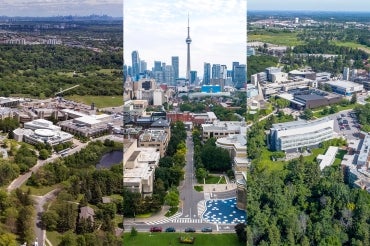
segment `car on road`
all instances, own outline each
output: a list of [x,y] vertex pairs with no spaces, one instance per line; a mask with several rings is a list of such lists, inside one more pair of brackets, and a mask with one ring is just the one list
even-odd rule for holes
[[184,231],[187,232],[196,232],[195,228],[189,227],[187,227],[187,229],[186,227]]
[[201,232],[212,232],[212,228],[210,227],[205,227],[201,229]]
[[154,226],[150,228],[150,232],[162,232],[162,227]]
[[165,232],[176,232],[176,229],[173,227],[170,227],[166,228]]
[[350,130],[352,129],[348,126],[346,126],[346,130]]
[[341,114],[341,117],[345,117],[345,115],[343,114]]

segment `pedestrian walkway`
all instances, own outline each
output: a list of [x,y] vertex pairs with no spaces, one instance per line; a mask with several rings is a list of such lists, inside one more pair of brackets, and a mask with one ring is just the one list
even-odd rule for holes
[[203,201],[198,202],[197,208],[198,212],[198,217],[202,218],[202,216],[204,212],[206,209],[206,200],[201,200]]
[[165,219],[157,221],[148,222],[145,224],[151,225],[155,225],[169,223],[178,223],[182,224],[195,223],[203,223],[203,220],[201,219],[182,218],[168,218],[166,219]]
[[166,217],[158,220],[154,220],[152,221],[146,222],[146,224],[151,225],[160,224],[169,223],[178,218],[182,216],[182,213],[181,212],[177,212],[177,213],[170,217]]

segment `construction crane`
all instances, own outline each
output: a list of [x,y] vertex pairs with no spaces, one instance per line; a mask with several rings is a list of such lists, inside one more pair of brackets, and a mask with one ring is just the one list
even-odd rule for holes
[[75,88],[79,86],[80,85],[77,85],[73,86],[63,90],[61,88],[59,92],[55,93],[55,97],[56,96],[63,93],[64,92]]

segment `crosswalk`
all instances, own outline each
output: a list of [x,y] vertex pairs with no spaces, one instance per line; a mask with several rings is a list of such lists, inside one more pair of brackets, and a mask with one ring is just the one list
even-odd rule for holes
[[155,221],[146,222],[147,225],[155,225],[169,223],[183,223],[181,224],[190,223],[203,223],[208,221],[206,221],[202,219],[200,219],[205,211],[206,209],[206,200],[201,200],[203,201],[198,202],[197,206],[197,210],[198,218],[179,218],[183,215],[182,212],[178,212],[172,216],[168,218],[165,218]]
[[161,220],[148,222],[145,224],[151,225],[155,225],[169,223],[179,223],[183,224],[190,223],[201,223],[205,222],[201,219],[183,218],[166,218]]

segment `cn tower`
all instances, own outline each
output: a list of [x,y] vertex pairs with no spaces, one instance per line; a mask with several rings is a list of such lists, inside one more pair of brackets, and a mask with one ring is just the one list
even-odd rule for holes
[[188,16],[188,28],[187,26],[188,31],[188,35],[186,39],[187,49],[187,63],[186,78],[189,83],[190,83],[190,69],[191,71],[190,64],[190,45],[192,41],[190,37],[190,33],[189,20],[189,14]]

